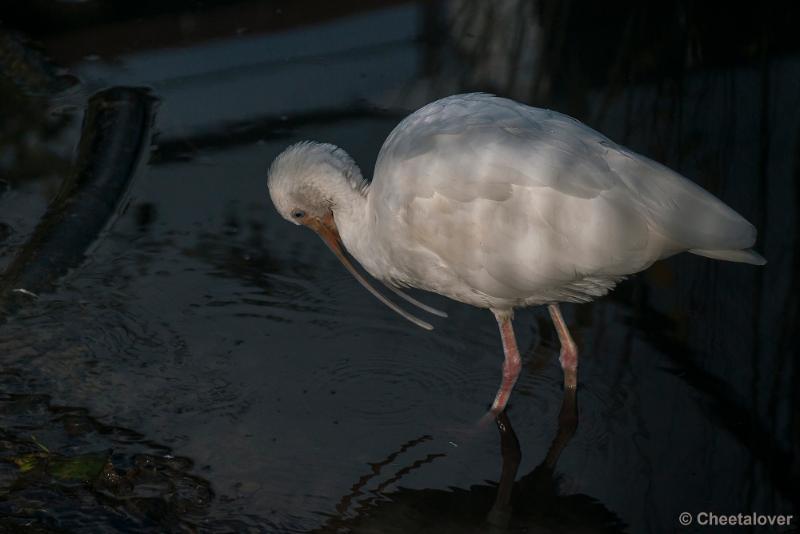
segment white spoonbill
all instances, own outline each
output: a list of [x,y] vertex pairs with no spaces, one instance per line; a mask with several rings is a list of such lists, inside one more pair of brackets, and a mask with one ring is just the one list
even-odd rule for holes
[[606,294],[625,276],[641,271],[660,259],[685,251],[711,258],[762,265],[766,260],[750,249],[757,237],[754,226],[713,195],[670,169],[615,143],[594,130],[565,115],[481,93],[450,96],[429,104],[404,119],[391,133],[380,150],[371,184],[364,179],[356,163],[337,146],[307,141],[291,145],[276,158],[269,169],[268,190],[278,212],[288,221],[314,229],[359,282],[389,307],[420,326],[431,330],[431,325],[405,312],[378,292],[352,267],[341,245],[371,274],[402,298],[428,312],[445,316],[401,292],[399,288],[412,287],[440,294],[464,303],[491,310],[499,325],[505,357],[501,383],[490,412],[496,415],[504,409],[522,366],[511,323],[514,308],[546,304],[561,342],[560,359],[566,388],[576,388],[578,351],[560,312],[558,302],[587,302]]

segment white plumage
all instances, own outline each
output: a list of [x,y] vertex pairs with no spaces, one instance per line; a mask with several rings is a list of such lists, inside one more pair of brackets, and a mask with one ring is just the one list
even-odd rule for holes
[[[388,137],[379,154],[372,183],[364,181],[355,163],[340,149],[330,145],[305,142],[288,148],[272,164],[268,182],[272,200],[284,218],[314,227],[334,249],[339,240],[372,276],[392,285],[416,287],[494,311],[503,328],[514,307],[551,303],[551,314],[558,313],[556,302],[585,302],[607,293],[620,279],[644,269],[659,259],[684,251],[724,260],[763,264],[765,259],[749,249],[755,242],[756,229],[724,203],[686,178],[647,158],[630,151],[568,116],[485,94],[476,93],[448,97],[427,105],[403,120]],[[569,345],[568,332],[559,332],[563,343]]]

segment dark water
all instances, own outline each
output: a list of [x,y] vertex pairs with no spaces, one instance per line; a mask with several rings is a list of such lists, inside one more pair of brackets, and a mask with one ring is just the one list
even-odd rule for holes
[[[79,265],[0,324],[0,528],[11,532],[94,531],[331,532],[700,532],[704,528],[679,526],[680,512],[793,514],[800,499],[797,333],[799,256],[797,206],[800,195],[800,42],[792,25],[797,9],[630,5],[626,8],[550,2],[234,2],[141,2],[112,10],[109,3],[40,1],[4,8],[0,90],[0,266],[6,267],[30,237],[73,165],[88,97],[109,86],[144,86],[158,100],[148,147],[114,215]],[[451,314],[429,334],[392,315],[354,282],[314,235],[283,222],[265,193],[267,163],[289,143],[309,138],[343,146],[369,175],[382,141],[402,116],[434,98],[470,90],[489,91],[568,113],[696,180],[757,225],[766,268],[724,263],[687,255],[672,258],[621,284],[614,294],[593,304],[563,307],[581,351],[577,431],[560,414],[563,397],[557,340],[544,310],[519,310],[515,324],[525,364],[502,431],[473,429],[498,386],[502,354],[495,322],[488,313],[426,294],[427,301]]]

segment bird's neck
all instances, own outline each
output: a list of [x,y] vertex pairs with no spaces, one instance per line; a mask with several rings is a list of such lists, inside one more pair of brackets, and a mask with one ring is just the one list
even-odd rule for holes
[[343,243],[347,250],[372,276],[380,277],[374,260],[378,257],[375,250],[377,244],[374,232],[376,224],[370,208],[369,197],[369,185],[365,183],[363,187],[355,188],[349,186],[345,188],[340,188],[333,199],[332,208],[334,219]]

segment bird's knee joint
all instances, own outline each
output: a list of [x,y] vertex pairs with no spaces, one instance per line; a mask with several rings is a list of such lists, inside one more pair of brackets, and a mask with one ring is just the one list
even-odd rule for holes
[[562,348],[559,358],[559,361],[563,369],[577,370],[577,351],[573,350],[569,350],[565,348]]

